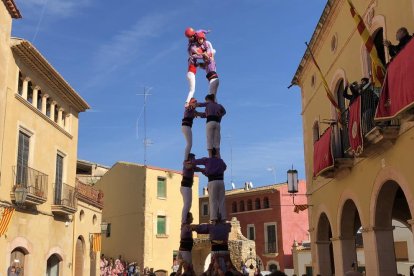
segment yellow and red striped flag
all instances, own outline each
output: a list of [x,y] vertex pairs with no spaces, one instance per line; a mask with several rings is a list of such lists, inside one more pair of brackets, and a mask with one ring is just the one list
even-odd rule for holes
[[335,98],[330,89],[325,77],[324,76],[321,70],[321,69],[316,61],[316,60],[308,44],[309,43],[305,43],[309,52],[313,62],[318,71],[320,76],[328,98],[331,103],[335,108],[337,110],[338,116],[338,122],[341,123],[341,110],[335,99]]
[[372,63],[372,79],[374,87],[381,87],[384,81],[385,77],[385,68],[383,62],[379,58],[373,39],[362,18],[358,13],[355,8],[351,0],[347,0],[350,7],[350,11],[353,18],[357,26],[357,29],[364,43],[367,50],[370,55]]
[[295,205],[294,210],[294,212],[299,213],[301,211],[303,211],[309,208],[309,205],[305,204],[301,204],[303,205]]
[[0,221],[0,236],[4,235],[5,234],[7,230],[13,215],[15,209],[11,207],[6,207],[4,209],[2,217]]
[[101,233],[93,233],[92,236],[92,251],[95,252],[101,251]]

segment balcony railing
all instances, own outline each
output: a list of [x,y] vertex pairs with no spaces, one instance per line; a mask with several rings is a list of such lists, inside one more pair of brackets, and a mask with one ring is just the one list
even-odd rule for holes
[[101,190],[96,189],[89,185],[83,183],[79,181],[77,181],[76,190],[77,191],[76,196],[79,199],[94,206],[102,209],[103,207],[103,194]]
[[25,188],[27,193],[25,201],[23,204],[32,205],[36,205],[44,203],[47,199],[48,187],[48,175],[27,166],[17,165],[13,167],[14,182],[13,189],[11,192],[11,199],[15,202],[15,192],[14,192],[17,187],[21,188]]
[[52,212],[57,214],[66,215],[72,214],[76,212],[77,205],[76,196],[76,191],[75,187],[68,185],[64,183],[55,183],[54,186],[54,205],[52,205]]
[[275,254],[279,251],[277,249],[277,245],[276,241],[272,241],[274,242],[265,242],[265,254]]

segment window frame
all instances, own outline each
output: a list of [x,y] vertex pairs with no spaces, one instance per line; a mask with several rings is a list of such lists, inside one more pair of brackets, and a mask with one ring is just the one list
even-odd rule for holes
[[[167,197],[167,179],[164,177],[158,176],[157,179],[157,198],[160,199],[166,199]],[[159,188],[160,180],[163,180],[164,184],[164,194],[162,195],[160,195],[160,190]]]
[[[253,224],[247,224],[246,229],[247,227],[246,237],[247,239],[255,241],[256,236],[255,225]],[[250,229],[253,229],[253,240],[251,237]]]
[[[265,246],[265,253],[268,254],[278,254],[278,236],[277,222],[266,222],[268,223],[264,223],[264,228]],[[267,245],[268,247],[269,242],[268,235],[268,226],[275,226],[275,252],[267,252],[269,251]]]
[[[157,230],[156,235],[159,236],[166,236],[167,234],[167,216],[163,215],[157,215]],[[160,226],[159,223],[160,223],[159,219],[164,219],[164,233],[161,233],[159,232],[160,228],[159,230]]]

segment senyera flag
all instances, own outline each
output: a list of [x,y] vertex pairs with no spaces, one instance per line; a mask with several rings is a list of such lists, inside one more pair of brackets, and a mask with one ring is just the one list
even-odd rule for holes
[[363,150],[363,139],[361,125],[361,97],[357,97],[357,98],[349,107],[349,121],[348,134],[351,150],[353,154],[353,155],[357,156],[361,154]]
[[379,104],[378,105],[375,120],[379,121],[384,120],[390,120],[396,117],[396,116],[410,108],[414,107],[414,53],[414,39],[411,40],[398,54],[389,64],[386,76],[380,96]]
[[314,178],[334,166],[334,159],[332,153],[331,143],[332,129],[332,125],[322,135],[319,140],[315,142],[314,147]]

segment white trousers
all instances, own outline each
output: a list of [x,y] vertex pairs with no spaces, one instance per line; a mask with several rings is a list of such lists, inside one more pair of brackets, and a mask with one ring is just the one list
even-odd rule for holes
[[191,98],[195,97],[194,96],[195,90],[195,84],[196,80],[195,75],[193,72],[187,72],[187,78],[189,86],[189,90],[188,95],[186,101],[186,103],[189,103]]
[[206,129],[207,149],[210,150],[214,148],[219,149],[220,147],[221,134],[220,133],[220,123],[215,121],[211,121],[206,124]]
[[227,216],[225,204],[225,190],[224,181],[222,180],[216,180],[208,182],[209,200],[210,221],[211,220],[218,220],[218,216],[219,212],[221,215],[221,219],[226,221],[227,217]]
[[188,159],[188,155],[191,151],[192,147],[192,128],[188,126],[183,125],[182,128],[182,132],[184,136],[186,141],[186,145],[184,155],[184,159],[182,160],[186,160]]
[[183,206],[181,220],[181,224],[186,223],[187,215],[187,214],[190,210],[192,205],[192,189],[188,187],[184,187],[182,186],[181,185],[180,190],[183,200]]
[[180,254],[182,258],[182,260],[189,264],[192,264],[192,256],[191,251],[179,251]]
[[217,101],[217,92],[219,84],[219,78],[216,78],[209,81],[209,94],[214,94],[216,97],[216,103]]

